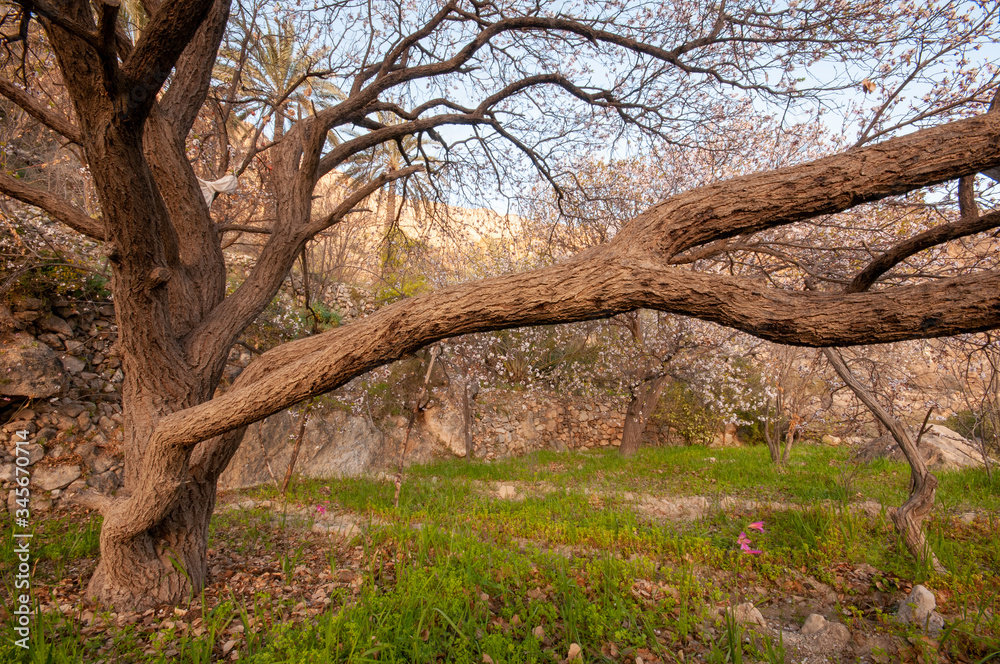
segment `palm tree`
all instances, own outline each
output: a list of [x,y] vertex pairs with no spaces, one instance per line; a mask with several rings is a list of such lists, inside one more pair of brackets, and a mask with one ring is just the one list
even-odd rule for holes
[[333,83],[323,78],[323,72],[316,72],[314,68],[329,52],[329,47],[316,47],[317,35],[309,35],[292,15],[277,19],[253,16],[249,21],[243,17],[235,19],[238,47],[230,45],[220,49],[220,56],[216,68],[216,78],[231,81],[238,77],[238,96],[248,99],[231,120],[242,124],[255,117],[272,115],[272,137],[278,140],[284,133],[287,119],[291,122],[315,111],[316,107],[323,107],[345,98],[343,92]]

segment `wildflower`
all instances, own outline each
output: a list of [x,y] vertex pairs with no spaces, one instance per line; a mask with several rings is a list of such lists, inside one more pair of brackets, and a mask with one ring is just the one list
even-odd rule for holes
[[762,520],[757,522],[754,522],[748,525],[748,529],[756,530],[761,533],[764,533],[764,529]]
[[321,505],[317,505],[317,512],[322,515],[325,515],[326,511],[326,510],[325,506]]
[[745,532],[741,532],[736,542],[740,545],[741,550],[745,553],[753,555],[762,554],[761,550],[751,548],[751,541]]

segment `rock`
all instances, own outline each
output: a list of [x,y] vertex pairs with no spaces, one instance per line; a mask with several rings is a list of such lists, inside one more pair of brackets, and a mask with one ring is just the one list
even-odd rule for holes
[[[321,478],[348,476],[357,476],[379,467],[395,454],[396,440],[389,436],[385,436],[364,417],[355,417],[338,408],[316,409],[310,414],[296,466],[296,472],[306,477]],[[220,491],[251,487],[273,482],[267,465],[275,472],[286,470],[292,454],[291,436],[297,432],[298,420],[291,417],[287,411],[282,411],[248,428],[243,442],[219,481]],[[414,437],[411,436],[411,454],[407,460],[430,459],[415,452]],[[101,425],[104,429],[104,418],[100,419]]]
[[44,303],[40,299],[24,295],[19,295],[14,298],[13,305],[13,311],[41,311],[44,307]]
[[54,350],[62,350],[64,347],[62,340],[57,336],[53,334],[39,334],[37,338]]
[[441,398],[439,404],[435,404],[427,408],[423,413],[422,428],[440,441],[441,446],[448,452],[457,457],[466,457],[463,417],[459,409],[451,405],[446,398]]
[[38,327],[52,333],[61,334],[67,337],[73,336],[73,329],[71,325],[61,318],[51,314],[47,314],[40,318],[36,323]]
[[122,483],[121,478],[115,470],[109,470],[104,473],[91,475],[86,479],[87,485],[93,487],[104,494],[112,494]]
[[498,488],[497,495],[500,499],[508,500],[513,499],[517,496],[517,492],[516,488],[512,485],[503,485]]
[[21,396],[39,399],[51,397],[61,392],[64,387],[63,368],[56,354],[47,346],[26,333],[0,336],[0,394]]
[[87,409],[80,403],[70,403],[64,405],[59,409],[61,413],[69,417],[73,418],[77,417]]
[[4,433],[11,434],[21,431],[27,432],[27,435],[31,435],[37,431],[37,427],[33,422],[26,420],[18,420],[18,421],[7,423],[3,428]]
[[75,356],[64,353],[59,358],[66,372],[73,374],[79,374],[83,372],[86,367],[85,361]]
[[57,430],[51,427],[43,427],[34,438],[35,442],[40,442],[52,439],[56,437],[58,433]]
[[15,454],[15,458],[27,454],[28,462],[28,466],[33,465],[44,458],[45,452],[44,448],[40,445],[36,443],[31,443],[20,447],[19,453]]
[[68,339],[65,343],[66,348],[69,353],[76,353],[84,351],[85,347],[84,343],[73,339]]
[[93,459],[90,463],[90,467],[93,473],[98,474],[103,474],[115,466],[117,462],[116,458],[109,454],[104,454]]
[[932,592],[922,585],[915,585],[907,597],[900,605],[896,615],[898,622],[914,624],[921,628],[925,628],[930,634],[935,635],[940,632],[944,625],[944,619],[936,610],[936,599]]
[[747,625],[757,625],[762,627],[766,627],[766,622],[760,611],[754,606],[752,602],[746,602],[738,605],[733,613],[734,617],[739,623]]
[[821,438],[821,442],[827,445],[832,446],[839,446],[842,442],[841,438],[828,434],[824,434]]
[[829,624],[825,617],[819,614],[812,614],[808,616],[799,633],[803,635],[810,635],[815,634],[825,629]]
[[0,482],[14,482],[16,472],[14,463],[8,463],[6,464],[0,465]]
[[[919,449],[931,470],[950,470],[973,467],[983,467],[982,455],[975,445],[957,433],[939,424],[932,424],[921,439]],[[906,460],[891,434],[886,434],[860,446],[855,454],[858,459],[865,461],[883,457],[899,460]]]
[[56,445],[48,449],[47,448],[46,457],[54,459],[59,458],[65,455],[67,452],[66,448],[62,445]]
[[54,308],[55,313],[64,319],[79,315],[79,312],[71,305],[68,302],[64,305],[54,305],[53,310]]
[[[31,512],[43,512],[51,509],[52,501],[39,492],[32,492],[29,498],[28,507]],[[11,489],[8,494],[7,503],[7,508],[12,514],[16,514],[16,510],[23,509],[22,505],[17,503],[18,498],[14,489]]]
[[81,476],[81,470],[79,466],[50,466],[38,468],[32,473],[31,480],[32,485],[45,491],[51,491],[57,489],[63,489],[69,485],[75,480]]

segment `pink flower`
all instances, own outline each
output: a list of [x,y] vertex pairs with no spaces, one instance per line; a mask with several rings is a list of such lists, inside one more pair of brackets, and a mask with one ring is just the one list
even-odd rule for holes
[[322,515],[325,515],[326,511],[326,508],[322,505],[317,505],[317,512]]
[[764,533],[764,529],[762,520],[757,522],[754,522],[748,525],[748,529],[756,530],[761,533]]
[[745,532],[741,532],[737,540],[737,542],[743,552],[753,555],[761,554],[762,550],[751,549],[751,541]]

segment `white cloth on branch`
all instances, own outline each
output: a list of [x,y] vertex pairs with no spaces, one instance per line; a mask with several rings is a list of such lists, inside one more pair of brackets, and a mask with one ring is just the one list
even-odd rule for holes
[[238,182],[237,177],[233,175],[227,175],[213,181],[208,181],[198,178],[199,184],[207,205],[210,206],[216,195],[220,193],[232,194],[237,190]]

